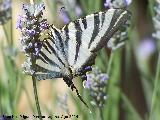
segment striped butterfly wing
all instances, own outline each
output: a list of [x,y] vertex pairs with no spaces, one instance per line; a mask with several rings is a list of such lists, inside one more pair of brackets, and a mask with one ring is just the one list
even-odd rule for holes
[[69,87],[71,87],[72,91],[75,90],[80,100],[88,107],[88,106],[82,98],[77,89],[72,81],[73,77],[79,74],[78,71],[84,67],[89,66],[91,66],[93,61],[94,61],[96,56],[96,52],[103,47],[117,30],[129,19],[130,15],[127,11],[120,9],[108,9],[107,11],[103,12],[101,12],[89,15],[83,18],[81,18],[73,22],[71,22],[62,28],[61,31],[56,28],[53,26],[51,29],[52,36],[53,38],[49,40],[44,41],[41,50],[37,56],[36,65],[35,75],[36,79],[41,80],[47,79],[58,78],[63,77],[63,79]]
[[57,28],[53,26],[51,29],[52,35],[51,34],[52,39],[45,40],[42,45],[42,47],[37,57],[36,64],[36,70],[35,75],[36,79],[41,80],[56,78],[60,78],[64,76],[64,71],[67,72],[67,68],[68,64],[65,55],[64,46],[64,42],[61,37],[60,32]]
[[89,15],[83,18],[81,18],[64,26],[61,31],[62,31],[62,35],[64,40],[67,57],[69,65],[76,71],[85,66],[87,66],[93,62],[96,56],[96,52],[104,46],[109,40],[116,31],[129,19],[130,15],[130,13],[128,11],[120,9],[108,9],[108,10],[104,12],[100,12]]

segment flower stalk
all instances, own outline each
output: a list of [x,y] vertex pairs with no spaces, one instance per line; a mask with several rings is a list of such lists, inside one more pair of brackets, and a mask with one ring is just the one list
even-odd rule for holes
[[101,107],[99,107],[99,111],[100,117],[101,120],[104,120],[103,113],[103,111]]
[[154,88],[153,93],[152,101],[151,106],[150,119],[148,120],[155,120],[160,119],[160,113],[159,115],[160,109],[160,103],[159,105],[160,95],[159,97],[160,93],[160,86],[159,88],[160,82],[160,52],[159,52],[157,64],[157,68],[155,78]]
[[[160,46],[159,42],[160,38],[160,1],[158,0],[156,0],[156,6],[154,8],[155,12],[155,16],[153,17],[153,21],[155,29],[155,33],[152,34],[155,39],[156,37],[157,41],[158,45],[157,45],[159,53],[158,55],[157,64],[156,74],[155,76],[154,87],[151,106],[150,119],[148,120],[156,120],[160,119],[160,102],[159,104],[160,96],[160,86],[159,88],[160,82]],[[154,15],[153,13],[152,16]]]
[[[35,100],[38,114],[40,120],[42,120],[42,116],[40,107],[39,102],[37,91],[37,85],[36,80],[33,74],[32,79],[33,84],[34,94]],[[32,0],[30,0],[31,5],[34,5],[34,1]],[[31,59],[33,59],[32,56]]]
[[26,56],[26,60],[23,65],[23,67],[24,73],[25,73],[32,76],[32,79],[34,91],[35,100],[38,113],[39,117],[40,120],[42,120],[41,110],[40,108],[37,91],[37,85],[35,77],[36,67],[36,63],[37,57],[42,47],[43,41],[49,37],[48,34],[49,25],[47,22],[47,20],[42,18],[43,12],[43,11],[45,8],[44,4],[42,3],[38,4],[34,4],[34,1],[32,0],[30,1],[30,5],[23,5],[23,10],[25,11],[25,15],[20,15],[18,20],[17,23],[17,28],[21,30],[22,36],[20,39],[22,47],[22,51],[24,52]]
[[36,80],[34,76],[32,76],[32,79],[34,91],[34,95],[37,109],[38,113],[39,119],[42,120],[42,116],[40,107],[39,102],[37,91],[37,85]]

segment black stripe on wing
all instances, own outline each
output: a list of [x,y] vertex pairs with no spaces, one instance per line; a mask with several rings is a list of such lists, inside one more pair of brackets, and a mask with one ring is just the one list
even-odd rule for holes
[[57,73],[43,74],[44,73],[40,74],[36,74],[34,75],[37,80],[43,80],[50,79],[59,78],[63,77],[61,74]]
[[[51,52],[45,44],[44,42],[43,45],[43,46],[46,51],[50,54],[51,54]],[[45,42],[46,42],[46,41],[45,40]]]
[[60,68],[61,67],[49,58],[41,51],[39,53],[44,59],[47,63],[53,66],[58,67]]
[[67,24],[64,28],[65,36],[65,46],[66,52],[65,50],[66,54],[67,59],[68,57],[68,43],[70,38],[69,37],[69,33],[68,26]]
[[87,24],[86,17],[83,17],[82,20],[82,24],[83,22],[84,29],[87,29]]
[[37,58],[38,59],[39,59],[45,63],[48,64],[48,63],[42,56],[38,55]]
[[105,17],[106,11],[104,12],[102,12],[101,19],[101,27],[103,27],[103,24],[105,20]]
[[65,55],[64,46],[64,45],[61,34],[60,34],[58,30],[57,32],[57,29],[53,27],[51,28],[53,29],[56,36],[55,40],[56,39],[59,39],[55,41],[59,42],[54,44],[59,44],[59,48],[63,54],[64,55]]
[[51,79],[55,78],[59,78],[63,77],[62,73],[56,71],[52,71],[44,68],[36,64],[35,66],[36,70],[37,71],[40,73],[37,73],[34,75],[36,79],[40,80]]
[[62,64],[63,64],[64,67],[65,65],[62,60],[61,60],[59,56],[56,52],[54,48],[52,47],[48,41],[45,42],[48,47],[49,47],[52,52],[52,54],[54,54],[60,62]]
[[[107,30],[104,35],[101,39],[102,39],[100,43],[96,46],[97,47],[93,49],[92,52],[96,52],[97,51],[103,47],[113,35],[117,30],[118,32],[119,27],[123,25],[124,23],[125,25],[125,23],[130,17],[130,13],[127,11],[120,9],[116,9],[114,12],[111,22]],[[122,14],[123,13],[126,12],[121,18],[119,18]]]
[[89,43],[88,48],[90,48],[91,44],[95,39],[99,32],[100,19],[99,18],[99,13],[94,13],[94,29],[92,35],[92,36]]
[[75,23],[76,35],[76,44],[77,42],[76,47],[76,52],[74,60],[75,63],[77,60],[79,51],[81,44],[82,31],[79,21],[75,21],[77,22],[73,22]]

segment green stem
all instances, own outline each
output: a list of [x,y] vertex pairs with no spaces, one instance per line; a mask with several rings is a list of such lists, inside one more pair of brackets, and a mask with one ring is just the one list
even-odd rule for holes
[[[42,120],[42,116],[40,107],[38,97],[36,84],[36,80],[34,76],[32,76],[33,85],[34,91],[35,100],[38,113],[39,119]],[[35,4],[34,3],[34,0],[30,0],[31,5]],[[33,57],[30,58],[34,61],[33,58]],[[33,62],[33,63],[34,63],[35,62]]]
[[100,119],[103,120],[104,120],[103,116],[103,112],[102,107],[99,107],[99,111]]
[[157,64],[157,67],[155,79],[154,88],[152,100],[151,109],[150,116],[150,120],[156,120],[160,119],[160,113],[159,115],[160,109],[160,102],[159,104],[160,96],[160,85],[159,87],[160,83],[160,50],[159,52]]
[[124,93],[121,91],[121,97],[123,101],[124,102],[126,107],[125,108],[128,113],[130,112],[133,116],[135,120],[142,120],[142,119],[139,114],[136,110],[133,105]]
[[148,3],[148,5],[151,17],[153,18],[155,16],[154,7],[155,0],[148,0],[149,5]]
[[33,85],[34,91],[35,100],[38,113],[39,117],[40,120],[42,120],[42,116],[40,107],[38,97],[36,84],[36,80],[35,77],[32,76]]
[[108,76],[110,73],[113,60],[114,54],[112,51],[111,53],[108,64],[107,71]]
[[[13,19],[11,19],[11,39],[10,39],[10,43],[13,48]],[[11,10],[11,15],[12,15],[12,10]],[[12,8],[13,9],[13,8]]]

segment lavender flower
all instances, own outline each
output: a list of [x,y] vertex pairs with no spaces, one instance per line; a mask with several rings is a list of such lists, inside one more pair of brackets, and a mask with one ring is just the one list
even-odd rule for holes
[[0,2],[0,25],[3,24],[5,24],[10,18],[11,20],[11,0],[2,0],[4,1]]
[[[120,30],[114,34],[115,35],[111,38],[107,44],[107,48],[108,47],[112,49],[112,51],[118,50],[117,49],[122,47],[125,43],[125,42],[128,38],[128,34],[127,29],[130,24],[130,20],[128,20],[125,25],[122,26],[121,30]],[[132,0],[116,0],[110,1],[112,0],[106,0],[104,4],[104,6],[106,9],[111,8],[126,8],[131,4]]]
[[132,0],[106,0],[104,4],[104,7],[108,9],[109,8],[127,8],[132,2]]
[[140,59],[141,58],[143,60],[145,60],[155,52],[156,48],[153,38],[145,38],[140,44],[140,45],[137,50],[137,53]]
[[95,105],[99,107],[102,107],[104,105],[107,98],[106,93],[104,92],[106,92],[105,88],[107,84],[107,82],[109,78],[107,74],[100,73],[102,72],[97,68],[93,68],[93,73],[87,74],[87,81],[85,81],[84,86],[84,88],[88,89],[89,91],[90,89],[90,94],[92,98],[91,104]]
[[65,24],[69,23],[71,19],[70,18],[69,14],[63,6],[61,9],[60,19],[61,18]]
[[[23,9],[25,12],[25,14],[24,15],[20,15],[17,22],[17,28],[21,31],[22,35],[22,36],[20,39],[23,51],[26,55],[26,60],[23,65],[24,71],[25,73],[30,74],[34,74],[34,67],[33,65],[36,60],[36,57],[39,53],[42,47],[43,40],[48,38],[49,37],[47,33],[49,26],[49,25],[47,22],[47,20],[42,18],[43,12],[43,11],[45,8],[44,4],[42,2],[41,4],[27,5],[23,5]],[[43,37],[43,38],[41,37],[42,35]]]
[[1,116],[0,115],[0,120],[13,120],[13,119],[8,117],[5,115]]
[[61,12],[60,17],[64,22],[66,24],[70,22],[71,20],[72,18],[72,20],[76,18],[76,17],[80,17],[82,15],[82,11],[79,5],[78,6],[75,0],[66,0],[62,2],[62,5],[67,7],[66,8],[64,7],[61,8]]
[[125,6],[129,6],[132,2],[132,0],[124,0]]
[[109,8],[111,8],[111,4],[110,0],[106,0],[104,4],[104,7],[108,9]]
[[156,32],[151,35],[155,38],[155,39],[160,40],[160,1],[158,0],[156,0],[157,6],[153,9],[155,9],[156,16],[154,18],[153,16],[153,21],[155,29]]
[[0,120],[5,120],[3,116],[0,116]]
[[112,38],[108,41],[107,46],[108,48],[112,49],[112,51],[118,50],[116,49],[123,47],[121,46],[125,45],[125,41],[128,39],[128,35],[126,34],[128,34],[126,28],[127,30],[128,25],[126,23],[123,27],[125,28],[122,30],[117,31]]

